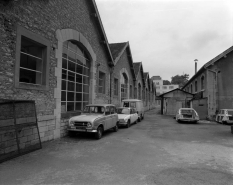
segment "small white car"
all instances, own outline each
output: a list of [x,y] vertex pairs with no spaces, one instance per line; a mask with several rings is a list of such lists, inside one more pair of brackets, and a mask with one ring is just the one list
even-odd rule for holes
[[138,115],[135,108],[125,107],[120,107],[118,108],[117,109],[118,116],[119,122],[119,126],[126,126],[128,129],[132,123],[135,123],[136,124],[138,120]]
[[180,108],[177,112],[176,116],[175,118],[177,122],[192,122],[197,123],[199,121],[199,117],[197,112],[192,108]]
[[69,119],[68,127],[68,131],[69,135],[73,135],[76,132],[87,132],[94,133],[96,138],[96,139],[100,139],[102,136],[104,131],[111,129],[114,129],[115,132],[119,131],[118,130],[118,116],[116,112],[116,108],[115,105],[109,104],[90,104],[85,107],[81,115],[73,117]]
[[225,124],[233,124],[233,109],[220,109],[218,114],[216,116],[216,122],[222,123]]

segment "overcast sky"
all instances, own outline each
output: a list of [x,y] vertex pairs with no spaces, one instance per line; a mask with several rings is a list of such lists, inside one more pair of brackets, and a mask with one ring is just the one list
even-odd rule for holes
[[162,79],[170,81],[172,76],[185,73],[190,75],[191,78],[194,74],[195,64],[194,60],[197,59],[198,61],[197,65],[199,69],[207,62],[233,45],[233,0],[96,0],[96,2],[100,15],[109,43],[129,42],[134,62],[143,62],[143,66],[144,72],[149,72],[150,77],[160,75]]

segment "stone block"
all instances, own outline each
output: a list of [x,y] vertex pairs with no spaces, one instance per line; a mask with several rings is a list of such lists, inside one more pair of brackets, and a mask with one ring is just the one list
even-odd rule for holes
[[20,149],[24,149],[25,147],[25,143],[20,143],[19,146]]
[[49,140],[49,137],[47,135],[46,137],[42,137],[41,140],[41,142],[44,142]]
[[24,137],[19,138],[19,143],[23,143],[27,142],[27,137],[26,136]]
[[28,137],[27,135],[27,140],[30,141],[35,139],[35,135],[29,135]]
[[11,140],[16,138],[15,132],[13,131],[9,132],[5,132],[2,136],[2,141],[6,141]]
[[40,132],[40,138],[43,138],[45,133],[44,132]]
[[36,139],[31,141],[31,145],[34,145],[39,143],[39,141],[40,140]]
[[17,144],[16,139],[12,139],[14,140],[8,140],[6,143],[6,147],[9,147]]
[[46,125],[50,126],[51,125],[55,125],[56,123],[55,119],[53,120],[46,121]]
[[48,136],[53,135],[54,132],[52,131],[46,131],[44,136]]
[[38,121],[38,125],[39,129],[41,127],[43,127],[47,125],[47,122],[45,121],[40,121],[39,123]]
[[48,126],[43,126],[45,127],[39,127],[39,131],[40,133],[43,132],[48,131]]
[[32,135],[33,134],[33,130],[31,129],[27,129],[25,130],[24,131],[24,136]]
[[55,116],[53,115],[46,115],[42,116],[38,116],[38,122],[43,121],[51,120],[55,118]]
[[7,120],[0,120],[0,125],[1,127],[10,126],[14,125],[14,119],[9,119]]
[[51,131],[51,130],[55,130],[55,125],[50,125],[52,126],[48,126],[48,130]]
[[5,149],[5,153],[8,153],[18,150],[18,149],[17,145],[13,145],[15,146],[8,147]]

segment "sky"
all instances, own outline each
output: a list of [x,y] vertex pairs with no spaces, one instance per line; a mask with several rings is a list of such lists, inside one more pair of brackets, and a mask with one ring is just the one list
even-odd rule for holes
[[149,72],[149,76],[161,76],[163,80],[167,80],[171,81],[171,77],[177,75],[189,74],[190,78],[195,74],[195,64],[194,60],[197,59],[197,71],[206,63],[233,45],[233,0],[95,0],[104,28],[109,43],[129,42],[130,47],[133,59],[133,62],[142,62],[144,72]]

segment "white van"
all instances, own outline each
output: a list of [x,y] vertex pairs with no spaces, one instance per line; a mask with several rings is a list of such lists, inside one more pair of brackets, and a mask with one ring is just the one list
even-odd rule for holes
[[122,100],[122,106],[125,107],[131,107],[135,108],[138,114],[138,121],[140,122],[144,117],[144,109],[143,102],[141,100],[135,99],[126,99]]

